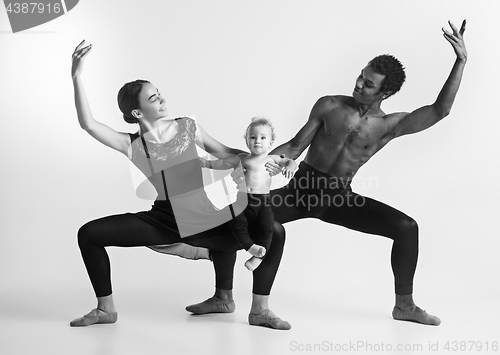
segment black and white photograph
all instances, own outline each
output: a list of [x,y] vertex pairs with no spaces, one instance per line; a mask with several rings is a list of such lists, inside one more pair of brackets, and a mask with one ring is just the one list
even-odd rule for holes
[[500,191],[498,95],[500,53],[499,4],[498,0],[377,0],[252,0],[117,1],[69,0],[27,2],[6,0],[0,12],[0,96],[2,104],[0,239],[0,353],[11,355],[46,354],[102,355],[211,354],[500,354],[499,259],[498,225]]

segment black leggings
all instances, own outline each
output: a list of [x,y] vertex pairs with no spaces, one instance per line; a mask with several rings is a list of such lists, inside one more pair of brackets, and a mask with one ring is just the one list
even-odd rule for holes
[[302,162],[298,171],[288,185],[283,188],[271,191],[271,201],[276,222],[285,223],[304,218],[317,218],[323,221],[366,233],[383,236],[394,240],[391,255],[391,264],[395,280],[395,288],[396,294],[403,295],[412,294],[413,280],[418,258],[418,227],[416,222],[409,216],[387,205],[380,202],[353,192],[348,184],[344,186],[340,180],[335,184],[332,178],[316,170]]
[[274,218],[270,203],[270,194],[253,194],[247,193],[246,196],[248,203],[244,211],[232,219],[228,223],[234,236],[242,248],[248,251],[251,246],[255,244],[265,247],[266,250],[269,249],[273,234],[273,228]]
[[[109,296],[112,292],[109,256],[104,248],[109,246],[126,247],[148,246],[169,244],[179,242],[179,237],[175,233],[169,232],[154,226],[133,214],[129,213],[105,217],[89,222],[80,228],[78,235],[78,243],[88,274],[97,297]],[[226,224],[216,228],[218,233],[206,232],[213,235],[204,239],[202,234],[182,239],[191,245],[211,249],[211,257],[214,265],[216,277],[216,287],[223,289],[232,289],[233,271],[236,258],[236,251],[240,248]],[[276,224],[272,243],[262,263],[253,273],[253,293],[261,295],[269,295],[274,279],[281,260],[284,244],[285,233],[281,225]]]

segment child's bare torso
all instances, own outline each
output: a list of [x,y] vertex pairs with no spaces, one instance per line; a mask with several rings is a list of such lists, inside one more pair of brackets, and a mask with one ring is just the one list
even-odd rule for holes
[[245,169],[246,192],[250,193],[259,194],[266,194],[270,192],[271,181],[272,179],[269,173],[266,169],[265,165],[267,162],[274,161],[271,157],[265,154],[259,155],[248,154],[246,155],[240,155],[240,157],[242,164]]

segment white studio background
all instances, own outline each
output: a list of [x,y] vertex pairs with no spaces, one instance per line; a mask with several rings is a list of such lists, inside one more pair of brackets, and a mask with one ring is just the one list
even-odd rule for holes
[[[500,289],[497,228],[500,173],[498,159],[500,125],[497,112],[500,53],[497,20],[500,4],[497,0],[354,1],[316,0],[251,1],[111,1],[83,0],[68,14],[36,28],[12,35],[5,10],[0,12],[0,98],[2,111],[0,233],[0,319],[28,321],[49,319],[63,325],[93,306],[93,293],[75,240],[78,228],[90,220],[108,215],[148,209],[152,202],[135,197],[126,157],[96,142],[79,127],[74,106],[70,70],[72,49],[83,39],[94,45],[84,67],[83,78],[95,118],[119,131],[134,132],[137,128],[122,121],[115,96],[123,83],[140,78],[152,81],[166,98],[170,116],[195,115],[207,132],[228,146],[244,149],[243,133],[252,116],[267,116],[275,124],[278,145],[290,139],[306,121],[312,105],[323,95],[351,93],[360,70],[377,54],[390,53],[399,58],[407,69],[407,81],[400,92],[382,105],[385,112],[410,111],[435,100],[455,60],[454,52],[441,33],[449,18],[458,27],[467,18],[466,42],[469,58],[460,90],[450,116],[428,131],[394,140],[361,169],[353,185],[356,191],[394,206],[416,219],[420,228],[420,254],[415,283],[415,300],[446,322],[464,325],[459,339],[491,341],[500,312],[496,303]],[[337,331],[335,317],[367,304],[366,316],[386,320],[392,310],[393,280],[390,265],[390,241],[310,220],[288,223],[285,252],[273,291],[271,306],[294,325],[292,336],[299,340],[301,327],[314,329],[316,320],[327,319]],[[110,249],[116,304],[156,303],[147,297],[158,293],[162,309],[182,309],[187,304],[205,299],[213,292],[213,268],[208,261],[193,262],[158,254],[146,249]],[[236,270],[235,293],[243,316],[249,303],[252,279],[242,265],[245,255],[240,251]],[[488,324],[491,331],[481,339],[466,339],[469,330]],[[362,328],[364,314],[357,314],[350,334]],[[10,344],[0,322],[0,340]],[[428,340],[439,338],[443,333],[426,334]],[[292,321],[303,313],[302,324]],[[326,330],[318,327],[317,334],[328,334]]]

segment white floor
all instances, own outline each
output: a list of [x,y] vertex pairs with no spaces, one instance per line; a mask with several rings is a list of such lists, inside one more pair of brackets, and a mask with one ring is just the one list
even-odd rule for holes
[[[285,253],[272,295],[270,306],[277,314],[292,323],[291,331],[279,331],[247,325],[247,316],[250,303],[251,275],[243,266],[246,255],[240,251],[237,263],[234,294],[237,304],[236,313],[221,315],[192,316],[184,310],[185,305],[207,298],[213,291],[212,265],[206,261],[193,262],[158,254],[144,248],[109,250],[112,263],[115,300],[120,319],[115,325],[100,325],[84,328],[71,328],[68,324],[70,320],[87,312],[96,305],[82,264],[66,274],[60,269],[61,282],[32,276],[29,282],[12,282],[10,287],[1,289],[0,318],[0,352],[7,355],[44,354],[94,354],[98,355],[153,354],[281,354],[304,353],[390,353],[399,354],[452,353],[499,353],[499,316],[497,279],[487,283],[474,270],[484,270],[484,261],[474,254],[471,266],[448,255],[445,262],[436,259],[424,239],[415,285],[415,300],[423,309],[442,318],[442,324],[437,327],[395,321],[390,317],[393,303],[392,278],[389,264],[390,244],[388,240],[358,234],[312,221],[299,221],[290,230]],[[303,241],[292,231],[307,227],[320,233],[337,232],[337,237],[310,236],[323,248],[299,247]]]
[[[439,353],[446,353],[446,345],[459,347],[464,345],[452,342],[464,342],[467,351],[455,351],[461,353],[494,353],[485,351],[487,346],[494,346],[493,341],[498,341],[498,312],[492,313],[482,304],[464,307],[454,301],[448,304],[442,300],[433,301],[433,307],[443,320],[442,326],[432,327],[410,323],[393,321],[390,316],[390,301],[370,298],[364,298],[360,289],[350,298],[345,290],[332,297],[315,291],[316,297],[310,300],[306,292],[288,296],[283,293],[277,295],[273,308],[294,325],[290,331],[277,331],[248,325],[246,319],[249,300],[238,296],[238,309],[234,314],[222,315],[192,316],[183,310],[187,299],[196,300],[194,289],[176,287],[167,292],[159,288],[153,296],[130,291],[118,298],[120,309],[118,322],[113,325],[100,325],[84,328],[71,328],[68,324],[69,320],[90,308],[90,302],[83,297],[76,296],[71,303],[61,303],[46,292],[36,295],[19,295],[14,299],[5,300],[1,305],[0,338],[2,354],[103,354],[274,354],[335,352],[354,353],[431,353],[429,347],[439,346]],[[482,345],[483,351],[468,351],[472,345],[473,350]],[[402,346],[403,351],[395,351]]]

